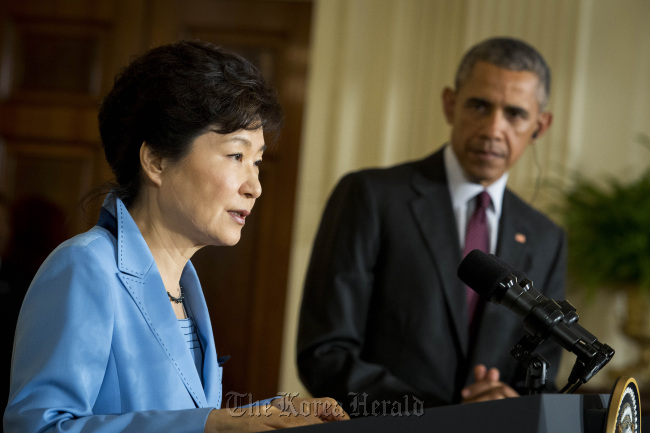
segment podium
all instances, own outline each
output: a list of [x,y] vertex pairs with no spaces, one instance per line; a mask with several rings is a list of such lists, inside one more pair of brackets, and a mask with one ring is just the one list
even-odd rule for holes
[[419,412],[406,415],[377,414],[348,421],[322,424],[290,429],[296,433],[336,433],[431,432],[441,433],[454,432],[508,433],[513,432],[538,433],[604,433],[610,394],[539,394],[516,398],[477,403],[456,405],[425,409]]

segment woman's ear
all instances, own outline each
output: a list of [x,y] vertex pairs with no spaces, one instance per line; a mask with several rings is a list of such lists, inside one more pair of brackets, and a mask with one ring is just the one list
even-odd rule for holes
[[140,162],[146,179],[147,179],[157,185],[160,186],[162,182],[163,164],[163,158],[156,155],[146,141],[144,141],[141,146],[140,151]]

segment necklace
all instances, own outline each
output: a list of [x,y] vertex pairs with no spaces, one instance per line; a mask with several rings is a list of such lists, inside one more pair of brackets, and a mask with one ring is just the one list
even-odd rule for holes
[[182,304],[184,300],[184,295],[182,289],[183,288],[179,286],[180,296],[176,297],[173,296],[167,291],[168,296],[170,300],[170,301],[174,302],[178,304]]

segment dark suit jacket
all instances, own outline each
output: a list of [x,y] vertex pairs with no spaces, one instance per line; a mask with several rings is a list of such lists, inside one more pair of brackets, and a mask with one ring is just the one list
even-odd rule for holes
[[[355,397],[349,393],[367,393],[367,401],[405,401],[405,396],[419,398],[427,407],[460,402],[460,389],[473,381],[472,368],[477,362],[500,369],[502,380],[518,389],[524,385],[525,371],[508,352],[525,333],[521,318],[499,304],[484,305],[475,346],[469,348],[464,285],[455,274],[462,257],[441,150],[424,159],[385,169],[370,169],[347,175],[340,181],[327,204],[315,242],[304,288],[298,335],[298,366],[301,380],[313,395],[327,395],[349,404]],[[506,189],[499,227],[497,253],[504,261],[525,272],[543,294],[551,299],[564,299],[566,264],[566,244],[564,231]],[[547,382],[553,383],[560,358],[561,348],[548,340],[540,346],[540,352],[552,363]]]

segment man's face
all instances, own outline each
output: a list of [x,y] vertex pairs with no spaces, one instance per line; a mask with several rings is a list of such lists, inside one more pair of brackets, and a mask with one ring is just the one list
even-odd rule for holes
[[471,181],[487,186],[500,178],[521,156],[529,144],[543,135],[552,122],[552,114],[540,111],[538,96],[539,79],[534,73],[526,71],[512,71],[484,62],[477,62],[468,78],[456,91],[445,89],[443,96],[445,115],[448,123],[452,126],[451,145],[467,176]]

